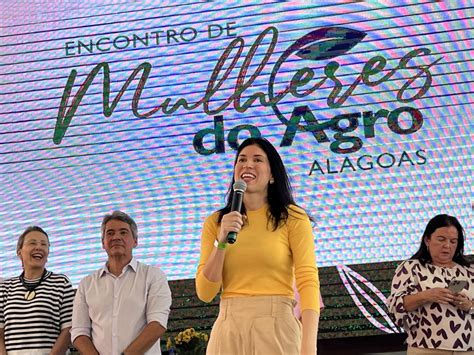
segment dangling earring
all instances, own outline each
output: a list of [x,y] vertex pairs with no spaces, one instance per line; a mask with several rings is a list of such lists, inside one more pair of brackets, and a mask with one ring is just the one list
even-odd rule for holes
[[274,183],[274,179],[272,177],[269,182],[269,184],[273,184]]

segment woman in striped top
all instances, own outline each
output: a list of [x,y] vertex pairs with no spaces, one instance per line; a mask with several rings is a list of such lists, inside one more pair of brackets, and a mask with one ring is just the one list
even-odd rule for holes
[[71,283],[65,275],[49,272],[45,267],[49,253],[49,238],[45,231],[39,227],[33,226],[27,228],[19,237],[17,245],[17,254],[22,263],[23,269],[22,275],[5,280],[0,285],[0,354],[16,355],[25,354],[33,355],[54,354],[65,354],[70,343],[70,336],[69,331],[71,324],[72,308],[74,293]]

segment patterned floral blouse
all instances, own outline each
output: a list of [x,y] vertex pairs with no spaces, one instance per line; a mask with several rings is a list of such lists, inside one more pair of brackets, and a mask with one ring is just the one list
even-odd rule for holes
[[436,287],[447,287],[450,280],[455,279],[468,280],[468,288],[461,291],[472,300],[474,296],[474,269],[472,265],[468,268],[457,264],[451,268],[437,266],[430,264],[423,265],[417,260],[406,260],[399,265],[392,281],[391,294],[387,301],[389,311],[394,318],[398,326],[404,328],[408,335],[407,344],[412,347],[462,351],[474,351],[474,311],[465,312],[450,304],[427,303],[411,312],[406,311],[403,305],[403,297]]

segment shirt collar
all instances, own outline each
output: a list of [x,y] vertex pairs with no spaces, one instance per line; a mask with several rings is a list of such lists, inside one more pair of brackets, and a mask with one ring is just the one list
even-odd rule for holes
[[[138,262],[133,256],[131,260],[126,266],[125,266],[123,270],[127,270],[125,269],[130,268],[135,272],[136,272],[138,267]],[[107,261],[99,271],[99,277],[101,277],[105,274],[110,272],[108,269],[107,265]]]

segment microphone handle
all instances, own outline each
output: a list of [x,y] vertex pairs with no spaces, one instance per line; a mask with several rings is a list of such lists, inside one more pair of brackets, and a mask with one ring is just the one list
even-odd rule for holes
[[236,241],[237,237],[237,233],[235,232],[229,232],[227,236],[227,243],[232,244],[234,244]]
[[[236,211],[240,212],[242,207],[242,203],[244,191],[239,190],[235,190],[233,198],[231,204],[231,211]],[[230,244],[234,244],[236,241],[237,237],[237,233],[235,232],[229,232],[227,236],[227,243]]]

